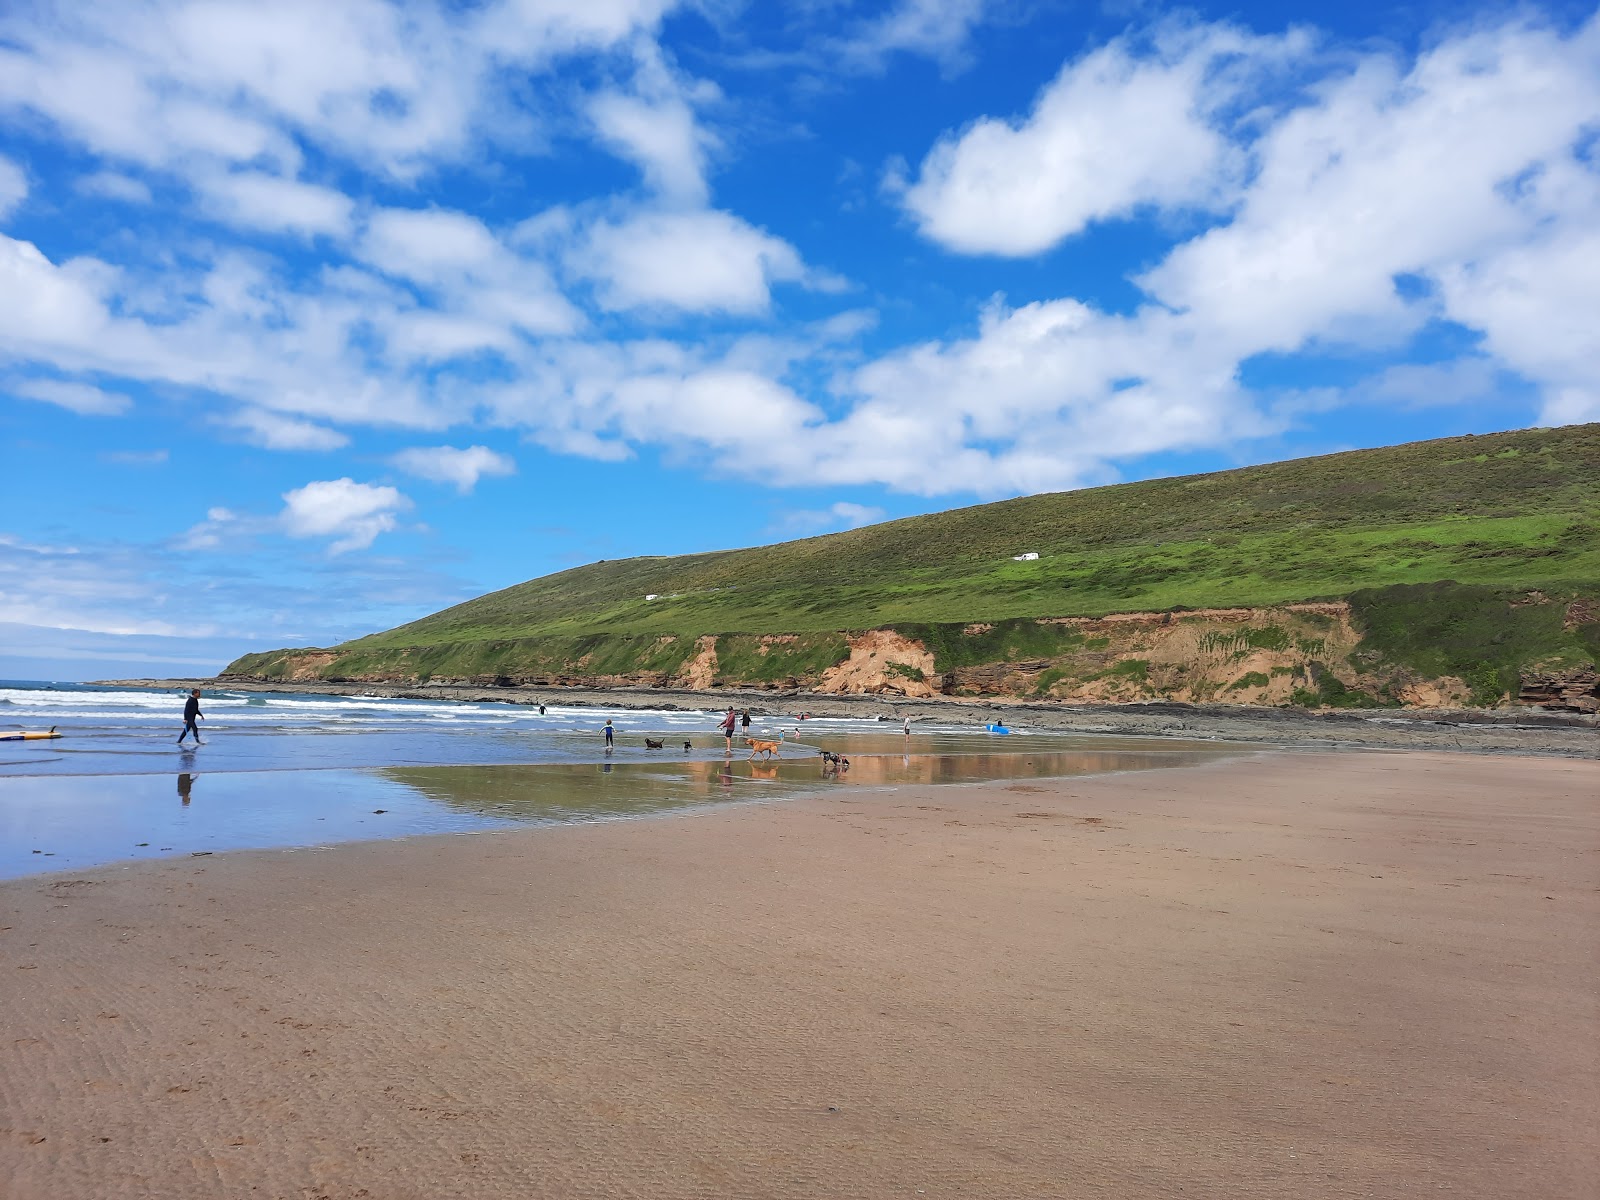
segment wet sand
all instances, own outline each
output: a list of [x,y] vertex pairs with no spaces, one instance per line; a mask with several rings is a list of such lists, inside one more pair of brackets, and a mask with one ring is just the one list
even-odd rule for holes
[[323,852],[257,851],[22,879],[0,886],[0,1193],[15,1200],[142,1197],[919,1197],[1586,1197],[1600,1176],[1600,764],[1549,758],[1356,753],[1262,755],[1198,768],[1067,780],[870,791],[632,821],[350,845]]

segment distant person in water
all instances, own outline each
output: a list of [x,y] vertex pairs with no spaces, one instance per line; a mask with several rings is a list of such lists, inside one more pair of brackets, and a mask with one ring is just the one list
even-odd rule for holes
[[201,744],[197,721],[204,718],[204,714],[200,710],[200,689],[192,689],[190,695],[186,700],[183,713],[184,723],[184,728],[177,742],[181,746],[189,734],[193,733],[195,744]]
[[726,753],[731,755],[733,738],[738,719],[735,709],[730,706],[720,725],[720,729],[726,740]]
[[609,751],[613,748],[614,740],[614,731],[612,721],[608,719],[603,730],[606,749]]
[[749,710],[745,710],[742,715],[741,722],[742,730],[747,734],[751,724],[751,715]]
[[911,722],[909,716],[904,718],[903,725],[903,731],[906,738],[909,739],[911,732]]
[[546,706],[543,704],[539,704],[538,709],[539,715],[544,716],[546,713]]

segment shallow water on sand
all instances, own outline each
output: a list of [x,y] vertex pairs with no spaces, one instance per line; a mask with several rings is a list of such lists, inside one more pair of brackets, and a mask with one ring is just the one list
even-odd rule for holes
[[179,772],[175,774],[37,776],[0,781],[0,878],[155,857],[176,857],[250,848],[320,849],[345,841],[636,817],[729,802],[783,799],[846,786],[875,788],[1051,777],[1195,765],[1235,754],[1239,749],[1196,743],[1139,743],[1129,739],[1114,747],[1073,744],[1111,739],[1018,738],[1014,752],[916,753],[852,753],[850,770],[826,773],[814,752],[768,763],[739,757],[682,761],[396,766],[357,770]]
[[[802,718],[780,713],[755,714],[749,735],[782,740],[775,760],[752,759],[742,742],[729,757],[714,710],[661,710],[529,705],[294,694],[206,693],[203,746],[175,745],[182,696],[169,691],[0,681],[0,728],[61,728],[61,740],[0,744],[0,878],[130,860],[251,848],[318,848],[344,841],[638,816],[731,801],[786,798],[844,784],[873,788],[1057,776],[1190,765],[1241,751],[1218,743],[1017,732],[1006,736],[923,722],[907,738],[896,725],[867,718]],[[826,770],[822,749],[848,756],[849,770]],[[617,744],[608,751],[600,731],[611,719]]]

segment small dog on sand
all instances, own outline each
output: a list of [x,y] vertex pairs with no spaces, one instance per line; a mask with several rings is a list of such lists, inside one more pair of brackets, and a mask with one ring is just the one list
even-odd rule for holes
[[664,748],[664,739],[659,740],[651,739],[646,736],[644,740],[646,748],[651,749],[660,749]]
[[691,749],[691,742],[685,741],[683,744],[683,749],[687,754]]
[[750,758],[753,759],[758,753],[763,754],[770,760],[773,756],[781,751],[781,743],[776,741],[746,738],[746,742],[751,748]]
[[848,770],[850,765],[847,757],[822,749],[821,754],[825,770],[830,768],[836,771]]

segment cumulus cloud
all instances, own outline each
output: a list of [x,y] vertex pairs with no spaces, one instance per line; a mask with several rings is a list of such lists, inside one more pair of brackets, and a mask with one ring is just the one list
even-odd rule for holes
[[515,250],[474,217],[454,210],[383,209],[373,213],[355,249],[356,256],[385,275],[401,280],[434,299],[435,310],[397,316],[397,342],[417,346],[426,357],[443,358],[480,349],[509,347],[513,329],[528,334],[557,335],[575,333],[584,322],[581,315],[557,288],[543,264]]
[[328,548],[330,553],[337,554],[368,547],[379,534],[393,530],[397,524],[397,514],[411,508],[411,501],[394,487],[358,483],[347,477],[334,480],[312,482],[283,494],[285,506],[279,518],[282,529],[291,537],[302,538],[326,537],[333,539]]
[[[1198,335],[1224,338],[1243,353],[1297,350],[1311,338],[1384,342],[1435,312],[1428,302],[1408,300],[1395,277],[1413,273],[1454,284],[1508,251],[1552,237],[1563,244],[1592,210],[1596,176],[1572,157],[1582,130],[1600,114],[1600,23],[1594,21],[1569,40],[1543,29],[1516,26],[1443,41],[1407,68],[1387,56],[1371,55],[1321,89],[1316,101],[1288,114],[1260,137],[1257,173],[1234,218],[1179,246],[1140,282],[1157,301],[1188,314]],[[1571,186],[1517,186],[1517,180],[1553,172]],[[1460,310],[1468,325],[1491,314]]]
[[[759,337],[731,325],[772,315],[776,284],[827,285],[784,230],[708,205],[709,137],[698,121],[716,98],[668,66],[652,41],[664,6],[630,2],[401,8],[362,0],[331,14],[347,64],[327,53],[312,4],[290,3],[270,30],[247,6],[151,4],[172,21],[171,46],[105,4],[44,27],[0,17],[0,111],[25,113],[100,161],[100,174],[194,196],[251,238],[232,248],[186,239],[73,255],[0,235],[0,356],[17,371],[152,383],[272,447],[329,448],[363,426],[442,432],[478,423],[512,430],[559,452],[617,459],[654,446],[673,460],[775,484],[878,484],[924,494],[998,493],[1103,482],[1126,460],[1162,451],[1224,446],[1282,431],[1297,412],[1281,394],[1243,384],[1261,357],[1369,352],[1376,370],[1406,356],[1416,330],[1447,325],[1473,343],[1487,381],[1537,391],[1544,421],[1595,415],[1600,349],[1584,316],[1600,307],[1600,207],[1592,133],[1600,113],[1600,20],[1561,30],[1525,20],[1442,33],[1416,56],[1363,46],[1338,52],[1297,35],[1265,39],[1225,25],[1170,25],[1118,39],[1069,62],[1022,116],[991,115],[938,139],[903,195],[920,230],[945,248],[986,255],[1040,254],[1093,224],[1151,212],[1171,215],[1116,313],[1061,288],[1019,304],[997,299],[957,330],[893,347],[894,318],[862,348],[860,317],[816,314]],[[373,202],[353,184],[365,170],[411,185],[484,134],[543,147],[535,115],[489,96],[519,63],[525,75],[584,48],[604,50],[599,90],[570,100],[579,127],[642,168],[651,195],[599,198],[536,214],[515,229],[451,208]],[[887,9],[881,45],[956,45],[978,7],[905,3]],[[314,175],[350,187],[359,204],[307,181]],[[105,181],[99,194],[141,200],[138,188]],[[1454,381],[1461,403],[1482,403],[1465,376]],[[1363,401],[1355,388],[1303,404]],[[702,317],[661,332],[661,315]],[[902,297],[873,298],[887,316]],[[308,239],[286,248],[273,231]]]
[[613,310],[655,308],[743,314],[760,313],[769,307],[772,282],[804,280],[807,271],[797,251],[789,243],[726,212],[713,211],[643,212],[618,223],[600,222],[590,231],[586,244],[572,256],[573,266],[596,281],[602,305]]
[[640,53],[631,90],[605,89],[588,102],[588,115],[601,139],[618,154],[639,166],[649,184],[671,202],[702,206],[710,194],[705,177],[707,154],[718,145],[715,137],[700,124],[694,106],[717,99],[720,93],[712,83],[682,79],[664,61],[658,50]]
[[1215,208],[1229,196],[1242,162],[1234,143],[1219,126],[1219,111],[1255,75],[1303,46],[1303,38],[1257,38],[1224,26],[1167,28],[1143,54],[1130,38],[1119,39],[1068,64],[1040,95],[1023,121],[983,118],[957,136],[943,138],[928,155],[902,199],[924,235],[952,249],[968,253],[1031,255],[1047,249],[1093,222],[1128,215],[1141,206],[1163,209]]
[[425,480],[453,485],[462,495],[471,492],[480,478],[487,476],[504,476],[516,473],[516,464],[510,457],[479,444],[463,449],[448,446],[411,448],[394,455],[390,461],[400,470]]
[[608,0],[602,3],[493,1],[455,12],[432,4],[401,5],[366,0],[330,5],[313,0],[287,0],[267,8],[234,0],[203,4],[180,0],[153,0],[135,10],[105,1],[75,5],[36,22],[20,11],[0,25],[0,109],[30,111],[98,154],[153,167],[187,170],[193,162],[268,165],[292,176],[301,162],[297,139],[389,175],[411,179],[432,163],[461,158],[513,71],[538,71],[569,55],[609,51],[655,29],[668,0]]
[[341,237],[349,232],[354,204],[347,195],[330,188],[260,172],[244,171],[200,177],[197,184],[205,209],[219,220],[245,228],[302,235],[320,234]]
[[132,400],[124,394],[108,391],[90,384],[75,381],[48,379],[13,380],[6,389],[14,395],[59,406],[81,415],[114,416],[126,412],[132,405]]
[[251,443],[266,449],[290,451],[329,451],[341,448],[349,443],[349,438],[336,430],[281,413],[258,409],[246,409],[227,417],[227,423],[242,431]]

